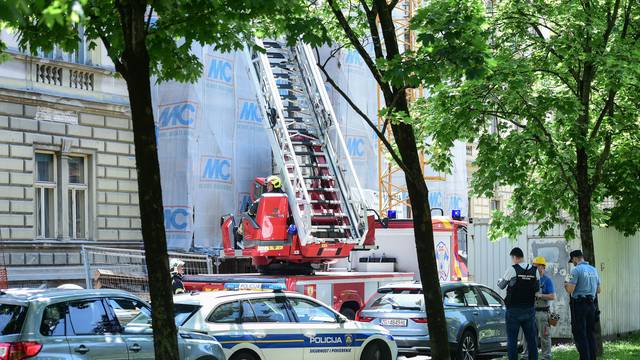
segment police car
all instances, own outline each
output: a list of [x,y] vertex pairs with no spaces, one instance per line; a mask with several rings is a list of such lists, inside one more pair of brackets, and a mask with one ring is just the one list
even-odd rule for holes
[[[174,299],[177,322],[182,329],[206,333],[215,337],[222,345],[228,360],[303,360],[321,359],[344,360],[395,360],[397,356],[397,347],[388,330],[376,325],[351,321],[342,315],[312,298],[297,293],[283,292],[279,289],[265,290],[270,284],[238,284],[229,283],[224,285],[229,291],[206,292],[176,295]],[[253,290],[245,290],[247,286],[260,287]]]

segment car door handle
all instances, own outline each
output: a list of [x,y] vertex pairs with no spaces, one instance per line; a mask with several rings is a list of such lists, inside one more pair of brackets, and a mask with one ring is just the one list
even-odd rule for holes
[[74,349],[74,351],[81,354],[85,354],[85,353],[89,352],[89,348],[88,348],[84,345],[80,345]]
[[479,312],[475,311],[472,313],[474,316],[478,316],[479,314]]
[[260,338],[264,338],[266,337],[266,333],[262,332],[258,332],[260,333],[256,333],[253,335],[257,338],[262,339]]
[[136,343],[132,345],[129,347],[129,351],[130,350],[134,352],[139,352],[141,350],[141,346],[138,344]]

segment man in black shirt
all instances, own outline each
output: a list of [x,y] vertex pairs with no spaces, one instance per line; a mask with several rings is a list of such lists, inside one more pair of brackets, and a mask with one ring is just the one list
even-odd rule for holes
[[511,250],[510,255],[514,266],[509,267],[497,284],[499,288],[503,289],[507,288],[506,307],[507,307],[506,316],[508,359],[511,360],[517,360],[517,339],[520,328],[522,328],[528,348],[528,360],[538,360],[535,314],[535,295],[539,290],[539,281],[537,268],[524,262],[524,253],[520,248],[516,247]]

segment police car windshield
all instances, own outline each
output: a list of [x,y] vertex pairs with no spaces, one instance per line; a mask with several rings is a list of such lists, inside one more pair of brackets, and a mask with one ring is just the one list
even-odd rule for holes
[[6,335],[19,334],[21,330],[27,311],[27,307],[25,306],[9,304],[0,304],[0,335]]
[[400,310],[425,311],[424,298],[420,290],[412,289],[406,289],[398,290],[394,289],[394,291],[385,293],[377,293],[367,305],[366,310],[381,310],[385,309]]
[[189,304],[174,304],[174,316],[176,326],[182,326],[199,310],[201,306],[197,305]]

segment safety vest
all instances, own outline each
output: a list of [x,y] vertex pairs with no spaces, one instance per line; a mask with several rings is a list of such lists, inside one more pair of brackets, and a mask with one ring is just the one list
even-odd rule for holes
[[518,264],[512,266],[516,273],[515,282],[507,288],[506,304],[508,308],[513,307],[533,307],[535,302],[535,294],[539,287],[537,276],[536,277],[537,268],[533,266],[527,269],[523,268]]

